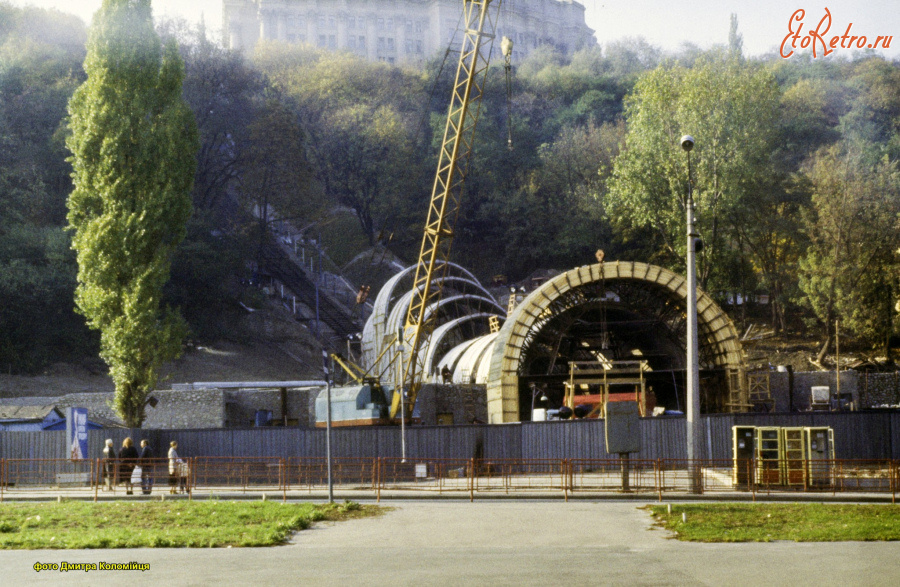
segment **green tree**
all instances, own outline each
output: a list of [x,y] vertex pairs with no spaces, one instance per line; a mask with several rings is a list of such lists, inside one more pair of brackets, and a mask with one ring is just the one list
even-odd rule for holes
[[817,152],[810,162],[807,172],[812,186],[812,199],[814,206],[804,220],[811,244],[800,264],[800,286],[822,326],[823,344],[819,357],[824,356],[832,339],[836,319],[860,339],[887,353],[889,338],[895,329],[897,316],[894,305],[900,286],[897,252],[900,241],[898,222],[900,215],[900,174],[895,163],[885,158],[874,164],[867,163],[863,149],[842,142]]
[[626,237],[634,230],[653,238],[652,245],[657,262],[682,269],[685,249],[683,201],[687,190],[686,157],[678,145],[682,134],[693,134],[697,143],[691,154],[694,178],[694,200],[697,207],[698,228],[705,244],[698,265],[698,276],[701,287],[717,289],[736,287],[727,278],[726,267],[733,255],[734,243],[728,220],[741,217],[734,210],[753,204],[759,181],[770,173],[769,158],[778,111],[778,89],[772,76],[766,70],[714,53],[701,59],[691,70],[679,66],[658,68],[641,78],[626,102],[627,133],[625,150],[616,160],[607,206],[608,213]]
[[730,56],[733,58],[742,59],[743,35],[738,32],[738,19],[736,14],[732,13],[730,17],[730,26],[728,40],[728,48]]
[[900,66],[878,57],[873,57],[853,64],[847,84],[850,89],[849,110],[841,119],[842,132],[845,139],[868,142],[883,153],[888,153],[893,160],[900,158]]
[[660,49],[650,44],[642,37],[626,37],[609,43],[604,48],[605,61],[607,69],[614,77],[621,78],[635,77],[658,66],[662,60],[663,55]]
[[350,54],[325,52],[307,47],[277,43],[262,43],[257,48],[254,60],[258,67],[267,74],[274,87],[290,99],[306,138],[307,151],[318,180],[328,200],[354,210],[364,232],[373,244],[376,236],[408,211],[407,194],[412,193],[428,193],[427,188],[420,188],[421,158],[415,157],[415,128],[422,120],[421,104],[424,97],[420,79],[409,72],[383,63],[370,63]]
[[[66,154],[59,130],[65,116],[67,101],[81,80],[81,64],[84,59],[84,27],[77,18],[50,11],[33,8],[20,9],[8,7],[0,11],[0,67],[0,173],[6,180],[0,179],[0,199],[6,200],[0,208],[10,207],[21,215],[21,220],[41,225],[61,226],[65,219],[65,198],[71,190],[70,168],[65,161]],[[15,191],[21,196],[17,201]]]
[[415,189],[415,165],[408,131],[396,110],[387,106],[372,109],[362,104],[337,110],[324,117],[315,130],[312,149],[325,193],[335,201],[354,210],[362,228],[372,245],[379,230],[392,215],[392,208],[399,200],[398,195]]
[[239,190],[244,207],[255,216],[257,230],[254,239],[261,244],[266,240],[270,224],[279,220],[309,219],[317,217],[323,208],[323,197],[306,156],[305,136],[293,113],[282,103],[272,100],[259,112],[256,119],[250,124],[248,141],[244,148],[246,152],[246,167]]
[[51,363],[83,358],[97,349],[96,337],[86,328],[83,318],[74,312],[72,298],[75,287],[75,254],[71,251],[69,235],[60,227],[38,227],[25,223],[11,226],[0,233],[0,364],[4,369],[19,373],[36,373]]
[[268,88],[263,75],[244,60],[240,53],[222,48],[207,38],[202,27],[198,30],[190,29],[182,34],[167,30],[177,23],[164,23],[169,25],[162,35],[164,39],[177,37],[180,52],[185,63],[184,97],[194,113],[200,137],[200,147],[193,191],[193,204],[196,211],[212,211],[220,207],[239,182],[247,164],[250,127],[259,109]]
[[91,28],[85,65],[88,80],[76,90],[69,104],[71,134],[67,144],[72,154],[74,189],[68,200],[68,218],[79,265],[76,304],[91,328],[101,331],[101,356],[108,365],[116,387],[115,408],[128,426],[139,427],[145,418],[145,399],[157,382],[160,365],[178,355],[187,328],[174,310],[160,308],[161,291],[168,278],[172,253],[185,236],[185,226],[191,211],[190,195],[198,146],[197,130],[192,114],[181,98],[184,65],[173,42],[164,47],[153,27],[150,0],[105,0]]

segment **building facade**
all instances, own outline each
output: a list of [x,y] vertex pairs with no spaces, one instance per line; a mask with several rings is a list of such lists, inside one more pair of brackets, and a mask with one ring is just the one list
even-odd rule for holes
[[[275,40],[308,44],[327,49],[348,51],[372,61],[417,64],[444,52],[451,42],[461,43],[461,17],[463,4],[461,0],[223,0],[223,25],[226,47],[250,52],[259,40]],[[567,56],[582,48],[596,44],[593,32],[585,23],[585,6],[572,0],[503,0],[497,22],[496,38],[509,37],[514,41],[513,61],[519,61],[540,46],[551,45]],[[496,57],[500,49],[500,42],[494,43],[492,59]]]

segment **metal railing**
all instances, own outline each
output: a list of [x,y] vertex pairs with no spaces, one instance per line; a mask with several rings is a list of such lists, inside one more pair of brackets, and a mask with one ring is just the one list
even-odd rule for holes
[[445,494],[472,497],[473,491],[473,461],[469,459],[419,459],[379,458],[378,463],[378,473],[376,481],[376,497],[380,499],[382,491],[387,490],[398,492],[419,492]]
[[[374,491],[376,482],[379,459],[371,458],[333,458],[332,463],[332,481],[334,486],[347,490],[366,491]],[[328,467],[326,458],[291,457],[284,460],[286,469],[285,482],[287,489],[305,490],[309,493],[327,489],[328,479]]]
[[188,471],[189,491],[214,491],[219,490],[238,491],[244,493],[251,491],[286,491],[284,459],[275,457],[194,457],[186,460]]
[[[730,494],[789,494],[793,492],[890,494],[893,503],[900,483],[900,460],[833,460],[783,461],[780,466],[758,460],[604,459],[437,459],[372,457],[332,459],[332,486],[350,497],[380,499],[385,492],[395,497],[435,494],[460,497],[530,494],[573,496],[611,494],[655,494],[661,501],[664,495],[709,494],[726,496]],[[279,492],[285,500],[290,493],[320,494],[328,489],[328,463],[324,457],[309,458],[251,457],[191,457],[173,465],[165,458],[126,463],[120,461],[51,459],[0,459],[0,499],[27,497],[49,498],[67,496],[86,498],[113,497],[132,491],[136,496],[184,492],[189,499],[198,491],[205,494]]]

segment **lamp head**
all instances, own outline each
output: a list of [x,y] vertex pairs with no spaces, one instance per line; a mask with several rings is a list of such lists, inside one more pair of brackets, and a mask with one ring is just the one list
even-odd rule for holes
[[513,49],[513,42],[508,36],[503,36],[501,43],[501,51],[504,57],[511,57],[511,53]]
[[694,138],[690,135],[684,135],[681,139],[680,143],[682,148],[685,152],[690,152],[694,145]]

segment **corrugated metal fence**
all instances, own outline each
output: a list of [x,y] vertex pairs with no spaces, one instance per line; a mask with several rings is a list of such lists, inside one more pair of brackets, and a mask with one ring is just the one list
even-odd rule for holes
[[[605,428],[601,419],[559,422],[407,428],[407,454],[410,458],[465,459],[473,458],[510,459],[605,459]],[[713,415],[702,417],[700,423],[700,459],[730,459],[733,425],[774,426],[831,426],[834,430],[836,459],[900,459],[900,413],[849,412],[845,413],[760,414]],[[165,457],[171,440],[177,441],[179,456],[276,457],[319,457],[325,455],[325,431],[320,429],[282,428],[258,428],[254,429],[180,430],[144,430],[110,429],[89,431],[89,456],[99,457],[105,438],[111,438],[118,449],[127,435],[135,440],[148,439],[159,457]],[[337,457],[401,457],[400,427],[375,427],[370,428],[336,428],[333,432],[333,455]],[[631,457],[637,459],[685,459],[685,418],[642,418],[641,425],[643,451]],[[54,459],[68,457],[64,431],[32,432],[2,431],[0,435],[0,458]]]

